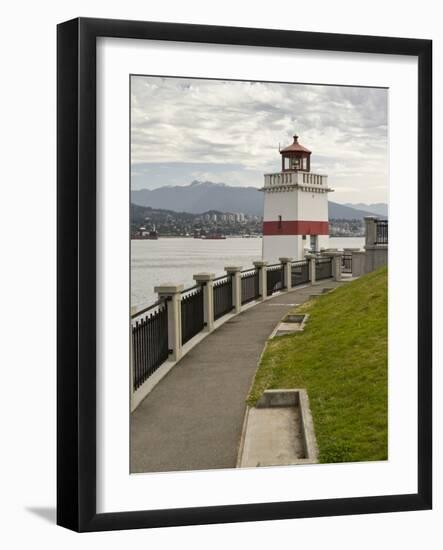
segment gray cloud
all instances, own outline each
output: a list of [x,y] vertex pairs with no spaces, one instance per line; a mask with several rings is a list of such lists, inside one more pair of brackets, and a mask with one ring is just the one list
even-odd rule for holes
[[132,186],[136,188],[187,184],[193,179],[208,179],[214,181],[223,181],[228,184],[261,186],[264,172],[279,170],[280,165],[279,144],[283,146],[292,142],[292,135],[296,132],[303,144],[313,151],[311,170],[329,174],[329,184],[337,190],[334,199],[340,202],[375,202],[387,200],[388,141],[387,134],[387,90],[382,89],[313,85],[238,82],[136,76],[131,79],[131,150]]

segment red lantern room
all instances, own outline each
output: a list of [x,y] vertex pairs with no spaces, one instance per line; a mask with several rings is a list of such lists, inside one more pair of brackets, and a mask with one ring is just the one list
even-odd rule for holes
[[298,142],[298,136],[294,134],[293,138],[294,140],[292,144],[279,151],[282,156],[282,171],[303,171],[310,172],[310,159],[311,151],[306,148]]

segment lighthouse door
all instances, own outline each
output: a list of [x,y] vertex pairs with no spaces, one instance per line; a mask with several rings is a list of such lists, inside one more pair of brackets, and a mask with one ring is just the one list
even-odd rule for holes
[[317,235],[311,235],[310,238],[310,248],[312,252],[317,252],[318,250],[318,239]]

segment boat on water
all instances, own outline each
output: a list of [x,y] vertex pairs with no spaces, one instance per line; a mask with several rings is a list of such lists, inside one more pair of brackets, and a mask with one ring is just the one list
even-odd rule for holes
[[158,234],[156,230],[154,229],[147,231],[145,227],[140,227],[131,237],[131,239],[138,240],[158,240]]
[[225,235],[217,234],[211,234],[209,235],[204,236],[201,238],[208,240],[225,240],[226,238],[226,236]]

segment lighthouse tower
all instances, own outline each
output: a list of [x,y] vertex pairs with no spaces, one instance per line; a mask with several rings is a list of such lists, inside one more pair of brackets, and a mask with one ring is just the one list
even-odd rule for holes
[[297,260],[303,259],[306,250],[317,251],[328,246],[329,235],[328,222],[328,192],[334,191],[327,186],[327,175],[311,172],[311,151],[306,148],[298,142],[298,136],[294,135],[292,144],[280,150],[282,163],[280,172],[264,175],[264,197],[263,246],[262,252],[264,261],[277,262],[279,257],[292,257]]

